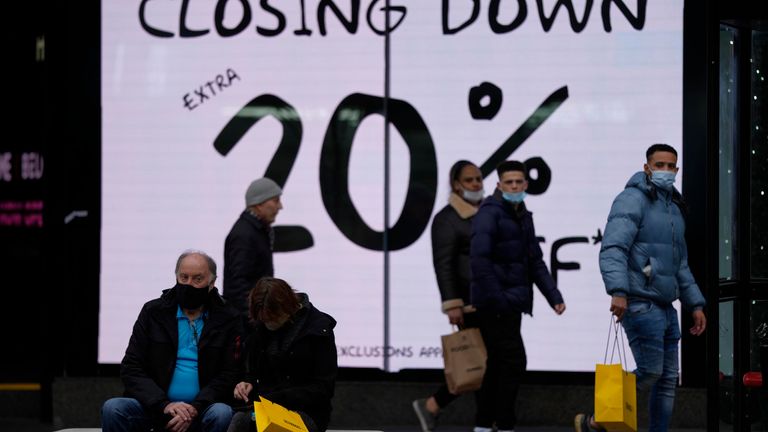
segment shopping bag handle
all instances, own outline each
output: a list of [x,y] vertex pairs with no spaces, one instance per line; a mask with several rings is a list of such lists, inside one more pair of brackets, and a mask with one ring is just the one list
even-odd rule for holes
[[[618,352],[619,363],[626,367],[627,365],[627,360],[624,341],[623,338],[623,330],[619,321],[614,319],[613,315],[610,315],[610,321],[608,335],[604,359],[604,364],[612,364],[613,362],[614,354]],[[611,344],[611,330],[613,330],[613,345],[611,352],[610,363],[608,363],[608,349]],[[622,351],[623,353],[623,361],[622,358]]]

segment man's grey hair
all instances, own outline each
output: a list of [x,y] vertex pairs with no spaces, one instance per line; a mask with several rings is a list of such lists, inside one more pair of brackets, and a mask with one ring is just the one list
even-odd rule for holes
[[216,263],[209,255],[202,251],[190,249],[188,249],[181,254],[177,260],[175,268],[175,274],[178,275],[181,262],[187,257],[191,255],[199,255],[203,257],[206,261],[210,272],[212,277],[211,280],[215,279],[217,275],[217,267]]

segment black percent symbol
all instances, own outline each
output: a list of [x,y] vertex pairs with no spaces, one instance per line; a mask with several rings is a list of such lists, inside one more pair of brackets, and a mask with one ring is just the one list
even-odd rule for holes
[[[568,86],[563,86],[548,96],[525,121],[480,167],[481,172],[484,178],[493,173],[497,165],[511,156],[554,112],[568,97]],[[487,82],[482,83],[470,89],[468,100],[469,110],[472,117],[479,120],[490,120],[494,118],[502,106],[503,95],[501,89],[494,84]],[[542,158],[537,156],[524,161],[527,171],[526,175],[529,180],[528,193],[534,195],[543,194],[548,188],[551,182],[552,174],[550,167]],[[537,172],[535,176],[530,175],[533,171]]]
[[[404,100],[354,93],[343,99],[336,108],[327,128],[322,146],[319,168],[319,180],[324,207],[335,225],[350,241],[366,249],[381,251],[384,247],[383,233],[368,226],[358,212],[349,192],[349,163],[355,135],[363,120],[370,115],[381,115],[399,132],[408,148],[411,166],[403,211],[388,233],[388,250],[400,250],[414,243],[423,233],[429,223],[437,192],[437,166],[434,142],[426,124],[417,110]],[[275,95],[263,94],[253,99],[237,112],[222,129],[214,141],[214,147],[223,157],[228,154],[252,126],[265,117],[273,117],[281,123],[283,130],[282,138],[264,174],[284,188],[299,152],[303,130],[301,119],[295,108]],[[549,95],[523,123],[480,167],[484,177],[492,173],[496,166],[514,152],[568,97],[568,89],[564,86]],[[312,235],[304,226],[275,226],[274,252],[298,251],[312,247],[314,243]],[[544,193],[551,179],[549,167],[539,156],[525,161],[529,171],[538,170],[537,178],[530,180],[528,191],[533,194]],[[491,104],[478,110],[481,116],[492,118],[501,106],[501,92],[493,90],[494,85],[486,85],[477,91],[477,103],[481,103],[487,90],[491,92]]]

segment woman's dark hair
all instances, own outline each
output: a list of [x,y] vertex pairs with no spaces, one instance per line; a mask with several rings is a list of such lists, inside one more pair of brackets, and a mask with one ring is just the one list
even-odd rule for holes
[[251,320],[264,322],[274,320],[278,318],[282,315],[292,315],[300,309],[300,302],[295,292],[288,283],[281,279],[269,277],[263,277],[256,284],[249,294],[248,300],[249,308],[249,313]]
[[459,181],[463,168],[467,166],[476,166],[475,164],[469,161],[465,160],[460,160],[455,162],[451,168],[449,172],[450,189],[453,190],[453,186],[454,182]]

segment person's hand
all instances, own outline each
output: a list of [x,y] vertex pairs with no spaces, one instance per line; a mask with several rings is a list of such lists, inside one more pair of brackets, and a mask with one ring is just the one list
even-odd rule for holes
[[240,382],[235,386],[234,393],[234,398],[242,400],[248,403],[248,397],[253,388],[253,385],[247,382]]
[[561,303],[554,306],[554,311],[555,311],[557,315],[562,315],[565,310],[566,310],[566,305],[563,303]]
[[706,318],[704,312],[701,310],[696,310],[691,314],[693,315],[694,325],[690,330],[690,334],[697,336],[701,335],[706,329]]
[[627,306],[627,301],[626,297],[618,296],[612,296],[610,310],[617,318],[617,322],[621,321],[626,310]]
[[460,306],[446,311],[449,319],[449,323],[453,325],[462,326],[464,325],[464,317],[463,310]]
[[172,402],[165,406],[163,413],[176,417],[177,416],[181,418],[181,420],[190,422],[197,414],[197,410],[191,405],[187,403],[183,402]]
[[179,416],[175,416],[166,424],[165,429],[171,432],[184,432],[191,426],[192,420],[184,420]]

